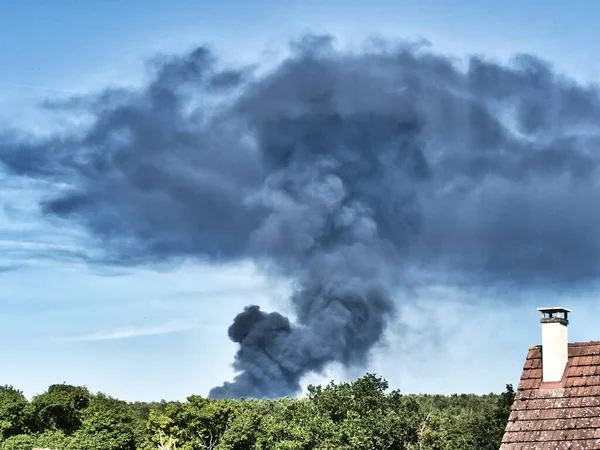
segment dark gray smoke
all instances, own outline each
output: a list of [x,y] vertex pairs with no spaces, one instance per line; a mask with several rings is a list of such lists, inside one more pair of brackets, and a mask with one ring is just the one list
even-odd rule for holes
[[107,262],[123,264],[139,264],[193,257],[219,262],[245,258],[293,279],[296,321],[249,306],[235,318],[228,335],[239,347],[234,366],[239,372],[234,381],[211,390],[211,397],[279,396],[297,393],[302,377],[335,361],[348,365],[364,364],[370,349],[380,340],[395,306],[391,295],[401,284],[401,278],[419,273],[476,284],[501,282],[522,285],[585,283],[600,275],[599,141],[600,101],[596,86],[584,86],[555,72],[548,64],[532,56],[518,55],[508,66],[473,57],[463,70],[453,60],[413,46],[380,43],[361,52],[335,51],[328,37],[306,37],[294,45],[291,56],[263,76],[248,68],[224,68],[204,47],[184,56],[157,59],[150,84],[140,90],[112,90],[47,108],[75,108],[93,117],[89,127],[43,140],[21,137],[4,138],[0,159],[15,174],[54,179],[71,187],[48,197],[43,207],[48,214],[78,221],[107,248]]

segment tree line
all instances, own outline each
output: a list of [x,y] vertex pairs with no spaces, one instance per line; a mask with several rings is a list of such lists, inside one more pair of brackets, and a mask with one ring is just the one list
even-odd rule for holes
[[514,396],[511,384],[500,394],[474,395],[404,395],[396,390],[389,391],[387,382],[379,376],[369,374],[352,382],[332,383],[325,386],[310,386],[306,397],[301,399],[283,398],[272,400],[238,399],[215,400],[192,394],[186,401],[136,402],[130,403],[99,393],[93,394],[85,387],[60,384],[50,386],[47,391],[28,400],[21,391],[11,386],[0,387],[0,450],[29,450],[36,448],[67,450],[340,450],[386,449],[393,450],[495,450],[499,448]]

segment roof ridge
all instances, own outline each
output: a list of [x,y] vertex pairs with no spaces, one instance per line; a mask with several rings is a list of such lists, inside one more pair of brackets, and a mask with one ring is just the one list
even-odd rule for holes
[[[578,341],[576,342],[571,342],[567,344],[570,346],[581,346],[596,345],[600,345],[600,341],[588,341],[584,342],[582,341]],[[539,344],[537,345],[533,345],[528,348],[530,350],[541,349],[543,345]]]
[[570,346],[579,346],[596,345],[600,345],[600,341],[589,341],[587,342],[575,342],[567,344]]

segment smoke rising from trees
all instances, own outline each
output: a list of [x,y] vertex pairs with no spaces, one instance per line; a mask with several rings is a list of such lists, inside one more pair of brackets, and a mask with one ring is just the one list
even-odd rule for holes
[[295,321],[250,305],[235,318],[228,335],[239,346],[233,367],[239,372],[234,381],[212,389],[211,397],[272,397],[296,394],[303,376],[334,361],[347,365],[363,364],[395,312],[393,294],[409,271],[418,270],[448,278],[459,277],[472,283],[567,284],[590,281],[600,274],[600,223],[598,162],[600,103],[597,87],[580,85],[532,55],[517,55],[508,66],[473,56],[464,69],[452,59],[418,46],[386,42],[357,51],[337,50],[328,36],[306,36],[294,45],[289,56],[273,69],[261,74],[252,68],[222,67],[217,56],[203,46],[185,55],[156,58],[150,82],[140,89],[114,89],[45,106],[82,112],[93,118],[87,126],[46,138],[5,135],[0,145],[0,161],[13,174],[59,181],[70,187],[47,195],[43,212],[82,224],[106,249],[106,263],[128,265],[194,258],[220,263],[250,258],[263,268],[294,280]]

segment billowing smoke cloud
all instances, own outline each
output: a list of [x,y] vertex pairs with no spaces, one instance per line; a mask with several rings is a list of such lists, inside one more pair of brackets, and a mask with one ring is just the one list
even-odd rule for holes
[[48,197],[43,207],[47,214],[77,221],[107,248],[107,261],[122,264],[142,264],[190,257],[222,262],[251,257],[263,268],[294,279],[295,321],[250,305],[235,318],[228,335],[239,346],[234,365],[239,372],[234,381],[211,390],[211,397],[289,395],[298,391],[302,377],[335,361],[347,365],[364,364],[371,348],[381,339],[394,308],[393,294],[406,277],[419,273],[475,283],[544,284],[586,282],[600,275],[599,140],[600,101],[596,87],[581,85],[555,72],[549,65],[532,56],[520,55],[507,66],[473,57],[463,69],[451,59],[414,46],[379,43],[361,52],[336,50],[328,37],[306,37],[294,45],[290,56],[265,75],[248,68],[226,68],[204,47],[184,56],[158,59],[149,85],[140,90],[112,90],[48,107],[75,108],[93,118],[90,126],[43,140],[23,137],[4,139],[0,159],[15,174],[53,179],[71,186]]

